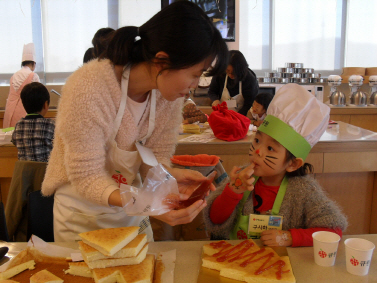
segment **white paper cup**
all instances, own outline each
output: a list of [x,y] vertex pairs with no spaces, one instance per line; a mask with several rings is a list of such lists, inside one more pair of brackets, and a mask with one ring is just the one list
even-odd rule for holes
[[315,263],[321,266],[333,266],[335,263],[336,255],[338,247],[338,244],[340,240],[340,236],[336,233],[324,231],[320,231],[312,234],[313,240],[314,257]]
[[350,238],[345,240],[346,262],[346,267],[348,272],[352,274],[362,276],[368,274],[369,269],[371,262],[373,252],[375,245],[371,242],[364,239],[356,238]]

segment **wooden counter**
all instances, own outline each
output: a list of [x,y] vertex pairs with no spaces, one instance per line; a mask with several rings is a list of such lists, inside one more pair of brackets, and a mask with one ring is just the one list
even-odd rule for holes
[[[377,282],[377,265],[376,248],[374,251],[368,275],[364,276],[358,276],[350,274],[346,270],[344,240],[356,236],[343,236],[339,244],[336,258],[335,265],[331,267],[322,267],[315,264],[313,254],[313,247],[291,248],[286,248],[297,283],[339,282],[348,283]],[[155,253],[164,252],[176,249],[176,258],[174,274],[174,283],[193,283],[197,281],[202,262],[201,261],[202,246],[211,242],[207,241],[177,241],[175,242],[153,242],[149,243],[148,253]],[[17,255],[20,251],[26,248],[26,243],[2,243],[9,248],[8,256],[13,257]],[[55,245],[74,249],[78,249],[78,243],[67,242],[65,243],[52,243]],[[377,235],[357,235],[358,238],[362,238],[373,242],[377,247]],[[230,241],[235,245],[241,241]],[[219,282],[231,282],[224,278],[224,281],[216,281]],[[260,246],[260,240],[254,241]],[[0,263],[1,265],[7,260],[3,259]],[[233,282],[240,282],[231,280]]]

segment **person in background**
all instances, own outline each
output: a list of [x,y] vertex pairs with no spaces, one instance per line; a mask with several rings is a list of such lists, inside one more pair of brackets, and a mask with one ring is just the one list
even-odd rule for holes
[[21,70],[17,71],[10,79],[10,89],[5,109],[3,124],[3,128],[14,127],[19,120],[27,114],[23,106],[21,101],[20,94],[24,86],[32,82],[40,82],[39,77],[34,71],[36,67],[36,61],[35,48],[33,43],[30,43],[25,45],[24,44],[22,57]]
[[12,136],[12,143],[18,148],[18,159],[23,160],[43,162],[47,162],[49,158],[53,145],[54,132],[55,126],[54,120],[43,118],[49,109],[50,97],[48,90],[44,85],[38,82],[33,82],[24,87],[21,93],[21,98],[23,106],[28,114],[23,118],[20,119],[15,126],[15,129]]
[[269,105],[273,97],[273,95],[269,93],[259,93],[255,98],[255,99],[252,106],[248,112],[247,117],[251,120],[251,124],[257,127],[261,125],[263,121],[266,116],[266,112]]
[[183,123],[186,124],[191,124],[197,122],[203,123],[207,122],[207,117],[205,113],[198,109],[194,101],[191,98],[189,93],[185,98],[182,111],[183,119]]
[[212,102],[212,106],[216,106],[222,102],[231,99],[236,99],[237,103],[237,112],[245,116],[246,116],[249,109],[251,108],[256,95],[258,94],[259,88],[257,77],[253,71],[248,68],[248,64],[243,54],[237,50],[231,50],[229,53],[229,59],[228,66],[225,73],[213,77],[208,92],[210,98]]
[[111,28],[107,27],[108,28],[102,28],[98,30],[97,31],[93,37],[92,42],[93,47],[87,49],[87,50],[84,55],[83,62],[84,63],[86,63],[93,59],[97,58],[105,51],[112,36],[115,30]]
[[83,63],[86,63],[93,59],[95,59],[94,54],[94,47],[89,47],[91,48],[88,48],[84,55],[83,59]]
[[[317,142],[326,129],[328,124],[330,110],[328,106],[320,102],[302,87],[296,84],[287,84],[278,90],[267,110],[267,116],[256,133],[248,153],[251,164],[245,168],[233,167],[230,176],[230,181],[223,189],[219,189],[212,193],[207,200],[208,206],[203,213],[208,231],[217,239],[229,239],[233,240],[253,237],[249,232],[249,219],[254,214],[276,215],[276,221],[282,221],[282,230],[266,230],[261,233],[261,240],[264,245],[271,246],[313,246],[312,232],[321,231],[329,231],[341,235],[347,226],[347,220],[337,205],[327,197],[320,185],[309,174],[313,174],[313,166],[304,162],[311,149]],[[277,219],[281,216],[282,220]]]
[[[201,9],[196,5],[188,1],[179,1],[167,6],[140,27],[132,26],[122,27],[115,31],[105,51],[100,57],[85,64],[70,76],[63,87],[57,116],[54,143],[42,188],[42,195],[54,195],[54,241],[74,241],[79,239],[78,233],[104,228],[131,226],[140,226],[139,233],[146,233],[149,241],[154,239],[148,216],[128,216],[123,209],[120,184],[141,188],[141,178],[145,178],[150,167],[146,164],[150,155],[145,152],[154,154],[158,163],[162,164],[177,181],[182,199],[186,199],[206,177],[196,171],[185,169],[171,168],[171,158],[175,150],[179,128],[182,121],[182,108],[184,97],[192,88],[196,88],[201,75],[213,64],[209,75],[216,75],[225,71],[227,63],[228,49],[220,33]],[[206,205],[205,200],[199,200],[187,208],[171,211],[154,217],[173,226],[191,222]]]

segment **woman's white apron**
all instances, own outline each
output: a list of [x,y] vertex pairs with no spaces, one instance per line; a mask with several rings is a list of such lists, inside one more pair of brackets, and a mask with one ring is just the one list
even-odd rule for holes
[[242,108],[244,103],[244,99],[242,93],[242,83],[243,82],[239,81],[239,94],[235,95],[236,96],[231,97],[229,92],[227,88],[227,85],[228,75],[226,75],[225,82],[220,102],[226,101],[227,103],[228,109],[238,111]]
[[[122,208],[114,206],[110,207],[98,204],[88,200],[79,194],[77,190],[70,184],[65,184],[56,191],[54,199],[54,239],[56,242],[61,241],[73,241],[80,240],[79,233],[98,229],[131,226],[140,226],[139,233],[143,233],[147,234],[148,241],[153,241],[153,234],[148,217],[142,216],[127,216]],[[121,83],[122,95],[120,106],[114,124],[114,129],[107,145],[107,149],[106,168],[119,185],[122,183],[126,183],[135,187],[141,187],[141,180],[139,170],[142,161],[138,151],[127,151],[119,149],[115,140],[126,107],[128,87],[128,81],[130,69],[128,66],[123,74]],[[154,89],[150,95],[151,103],[148,133],[143,139],[137,142],[143,145],[150,136],[154,129],[156,105],[156,91]]]

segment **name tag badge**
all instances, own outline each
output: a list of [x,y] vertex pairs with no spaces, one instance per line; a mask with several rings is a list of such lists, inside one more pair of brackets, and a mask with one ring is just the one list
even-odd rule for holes
[[153,167],[158,165],[158,162],[152,150],[151,149],[144,146],[138,142],[135,143],[135,144],[143,162],[144,163],[148,165]]
[[274,215],[268,215],[250,214],[249,217],[249,226],[248,231],[249,235],[253,238],[260,238],[260,236],[261,232],[274,229],[277,230],[282,230],[283,217],[282,216]]
[[237,101],[232,99],[228,100],[226,100],[227,105],[228,109],[232,108],[236,108],[237,106]]

